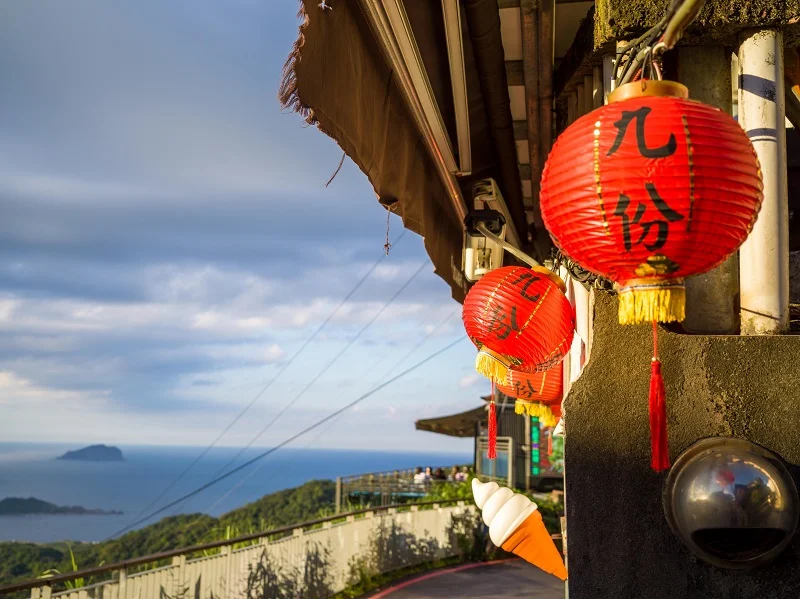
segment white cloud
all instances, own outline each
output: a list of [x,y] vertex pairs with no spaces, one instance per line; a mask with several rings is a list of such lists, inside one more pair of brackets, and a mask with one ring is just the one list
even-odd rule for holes
[[459,382],[459,388],[463,389],[467,389],[477,385],[483,380],[483,377],[476,373],[472,373],[474,374],[469,374],[462,377]]
[[14,371],[0,371],[0,404],[10,405],[31,404],[37,404],[40,410],[44,404],[67,404],[72,408],[86,408],[97,407],[106,403],[109,396],[109,391],[94,392],[90,394],[68,390],[48,387],[38,385],[25,378],[18,376]]

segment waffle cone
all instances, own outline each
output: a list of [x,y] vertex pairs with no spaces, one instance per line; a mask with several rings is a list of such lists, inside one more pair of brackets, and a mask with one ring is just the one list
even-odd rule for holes
[[545,571],[563,580],[567,580],[567,571],[562,557],[545,527],[540,512],[537,510],[525,519],[502,545],[503,549],[516,555]]

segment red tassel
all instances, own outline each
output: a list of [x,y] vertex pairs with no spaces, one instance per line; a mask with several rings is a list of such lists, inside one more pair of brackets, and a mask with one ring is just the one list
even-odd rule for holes
[[657,324],[654,320],[653,324],[654,342],[654,353],[651,366],[651,377],[649,395],[649,410],[651,441],[651,468],[658,473],[670,468],[668,444],[666,409],[666,397],[665,386],[661,370],[661,363],[658,357],[657,332]]
[[494,382],[492,382],[492,398],[489,405],[488,432],[488,446],[487,459],[496,459],[496,449],[497,425],[495,403],[494,399],[495,395]]

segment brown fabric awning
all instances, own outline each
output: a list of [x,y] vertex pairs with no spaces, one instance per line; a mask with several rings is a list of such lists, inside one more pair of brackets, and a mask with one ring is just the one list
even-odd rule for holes
[[416,429],[431,432],[443,434],[456,437],[474,437],[476,434],[476,424],[487,417],[486,406],[482,406],[472,410],[452,415],[435,418],[416,421],[415,425]]
[[299,112],[306,120],[334,139],[368,177],[382,203],[402,218],[405,227],[421,235],[436,272],[450,284],[454,299],[462,302],[468,286],[461,273],[463,228],[449,202],[446,191],[397,86],[392,72],[386,64],[356,1],[337,2],[333,10],[320,9],[318,0],[302,0],[301,15],[304,19],[298,39],[286,65],[279,98],[283,106]]

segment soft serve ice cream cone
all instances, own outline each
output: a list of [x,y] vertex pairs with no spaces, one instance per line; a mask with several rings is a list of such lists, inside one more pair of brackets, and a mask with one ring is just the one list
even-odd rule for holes
[[524,495],[517,493],[506,487],[501,487],[495,482],[483,483],[473,478],[472,485],[473,493],[476,504],[482,511],[483,521],[489,528],[489,535],[495,545],[522,558],[545,571],[554,575],[564,581],[567,577],[567,572],[562,557],[545,527],[537,505]]

